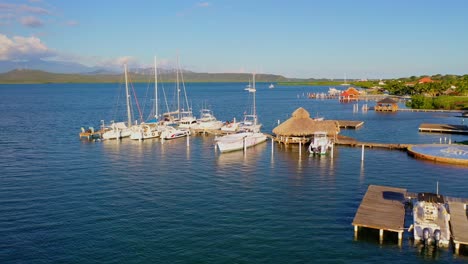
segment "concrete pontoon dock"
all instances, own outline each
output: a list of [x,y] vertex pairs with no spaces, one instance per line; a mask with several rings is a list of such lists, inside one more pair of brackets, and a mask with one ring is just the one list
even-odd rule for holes
[[450,221],[452,237],[453,242],[455,246],[455,253],[458,254],[461,244],[468,246],[468,220],[467,215],[468,201],[459,199],[452,198],[448,198],[448,201],[450,213]]
[[404,230],[405,204],[407,190],[405,189],[384,186],[370,185],[357,211],[352,224],[354,226],[355,236],[357,236],[360,227],[375,229],[379,230],[380,241],[383,241],[383,237],[384,231],[397,232],[398,234],[399,243],[401,242]]

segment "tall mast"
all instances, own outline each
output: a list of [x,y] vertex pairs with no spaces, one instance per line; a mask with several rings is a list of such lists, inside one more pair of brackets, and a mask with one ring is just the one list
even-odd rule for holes
[[180,95],[179,78],[179,71],[178,66],[179,62],[179,58],[177,55],[177,63],[176,76],[176,80],[177,96],[177,107],[178,115],[178,119],[180,119]]
[[155,117],[157,120],[159,116],[158,109],[158,91],[157,86],[158,82],[157,77],[157,64],[156,55],[154,58],[154,65],[155,83]]
[[128,118],[128,125],[129,127],[132,126],[132,120],[130,106],[130,97],[128,85],[127,68],[127,64],[124,64],[125,79],[126,95],[127,112]]
[[256,95],[255,78],[255,71],[253,74],[253,92],[254,90],[253,95],[253,112],[255,124],[256,124],[256,118],[257,120],[256,115]]

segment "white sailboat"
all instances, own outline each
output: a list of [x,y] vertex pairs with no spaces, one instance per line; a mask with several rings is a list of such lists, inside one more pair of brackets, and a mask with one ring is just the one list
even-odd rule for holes
[[347,86],[351,85],[347,83],[347,82],[346,73],[344,76],[344,83],[340,85],[343,86]]
[[128,120],[126,125],[125,122],[112,122],[110,126],[105,128],[107,131],[103,133],[102,138],[105,139],[118,139],[130,136],[132,132],[131,128],[132,124],[132,117],[130,103],[130,97],[128,83],[127,70],[127,66],[125,63],[124,66],[125,80],[126,96],[127,116]]
[[[253,117],[252,121],[251,130],[243,130],[243,132],[223,136],[216,139],[216,143],[221,153],[239,150],[249,148],[266,141],[267,139],[266,135],[260,132],[260,127],[257,123],[256,109],[255,100],[255,92],[253,92],[253,113],[251,116]],[[255,89],[255,74],[253,74],[253,89]]]
[[[193,115],[192,110],[189,105],[184,81],[183,76],[179,62],[179,60],[177,57],[176,85],[177,99],[177,108],[175,111],[169,112],[164,113],[164,119],[167,124],[175,124],[179,126],[179,128],[186,129],[190,128],[196,124],[196,119]],[[180,94],[181,90],[180,83],[182,83],[183,93],[184,91],[184,97],[185,101],[181,103],[186,107],[181,109]],[[180,78],[178,77],[180,73]]]
[[252,87],[250,79],[249,78],[249,83],[246,87],[246,88],[243,89],[250,92],[254,92],[257,90],[253,87]]
[[132,131],[130,137],[132,139],[137,140],[141,140],[146,139],[155,138],[159,137],[162,127],[161,129],[159,122],[158,98],[158,94],[157,65],[157,61],[155,56],[154,61],[155,86],[154,113],[154,118],[148,122],[143,123],[137,126],[132,127]]
[[270,89],[273,89],[275,86],[271,83],[269,86]]

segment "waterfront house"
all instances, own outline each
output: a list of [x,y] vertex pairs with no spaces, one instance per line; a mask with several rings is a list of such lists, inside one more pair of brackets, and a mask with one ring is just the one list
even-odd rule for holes
[[339,97],[340,102],[347,102],[354,101],[358,101],[360,93],[358,90],[353,87],[351,87],[341,93]]
[[287,144],[295,144],[302,143],[304,144],[310,141],[313,136],[315,132],[326,132],[328,137],[335,141],[337,135],[340,131],[339,125],[337,121],[331,120],[323,120],[319,121],[311,118],[309,112],[304,109],[305,108],[300,107],[293,112],[291,118],[290,118],[273,129],[273,133],[275,134],[275,140],[282,143]]
[[375,111],[392,111],[390,112],[396,111],[398,110],[398,106],[397,101],[394,100],[388,97],[377,102],[377,104],[375,107]]

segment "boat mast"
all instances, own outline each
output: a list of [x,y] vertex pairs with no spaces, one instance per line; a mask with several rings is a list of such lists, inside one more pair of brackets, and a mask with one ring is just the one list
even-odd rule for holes
[[[177,96],[177,106],[178,118],[180,121],[180,95],[179,78],[179,71],[178,66],[177,67],[176,72],[176,80]],[[179,62],[179,58],[177,55],[177,65],[180,63]]]
[[256,95],[255,78],[255,71],[253,74],[253,109],[254,121],[255,126],[257,121],[256,110]]
[[158,98],[157,79],[157,64],[156,55],[154,58],[154,64],[155,84],[155,116],[156,120],[157,120],[159,116],[158,109]]
[[130,97],[128,85],[127,68],[127,64],[124,64],[125,79],[126,95],[127,112],[128,118],[128,125],[129,127],[132,126],[132,120],[130,106]]

